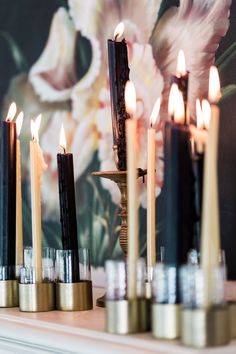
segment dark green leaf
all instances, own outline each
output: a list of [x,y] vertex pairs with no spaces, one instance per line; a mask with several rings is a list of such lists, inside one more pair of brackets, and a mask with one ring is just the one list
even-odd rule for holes
[[20,72],[29,70],[28,69],[28,65],[26,60],[23,54],[18,45],[15,41],[8,33],[0,31],[0,37],[2,37],[7,43],[11,52],[12,56],[13,59],[17,69]]
[[231,96],[236,94],[236,86],[235,84],[231,84],[231,85],[226,86],[222,88],[222,95],[221,102],[230,97]]

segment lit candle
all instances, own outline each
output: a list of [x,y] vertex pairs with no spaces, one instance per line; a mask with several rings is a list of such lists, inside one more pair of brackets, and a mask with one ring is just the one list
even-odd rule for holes
[[176,83],[179,89],[183,96],[185,109],[185,124],[187,121],[187,111],[188,91],[188,86],[189,74],[187,70],[186,69],[186,65],[185,56],[183,50],[180,50],[178,54],[177,66],[176,71],[176,75],[172,76],[171,81],[171,83]]
[[129,79],[129,73],[128,60],[127,47],[125,39],[121,40],[124,30],[124,24],[121,22],[116,28],[114,34],[114,40],[108,39],[108,51],[109,73],[110,85],[111,107],[113,134],[114,149],[116,162],[119,170],[126,170],[126,152],[125,129],[125,120],[129,117],[125,109],[125,102],[124,98],[125,88],[126,83]]
[[16,124],[13,120],[17,111],[15,103],[12,103],[10,107],[5,121],[1,122],[1,156],[0,193],[0,236],[0,266],[5,268],[6,275],[4,280],[10,280],[15,278],[15,251],[16,239],[15,235],[16,227]]
[[209,100],[211,104],[211,117],[209,130],[209,134],[206,147],[204,166],[203,206],[202,219],[201,248],[201,264],[204,276],[205,294],[204,303],[205,307],[209,307],[212,303],[213,279],[212,277],[214,269],[219,265],[220,239],[218,192],[218,175],[217,171],[218,151],[219,119],[220,112],[218,106],[216,105],[221,96],[220,84],[218,72],[215,67],[211,67],[210,71],[209,88]]
[[152,127],[155,123],[159,114],[160,106],[160,98],[158,98],[154,106],[150,119],[151,126],[148,130],[147,137],[147,273],[148,281],[152,281],[153,269],[156,262],[156,232],[155,228],[156,218],[156,213],[155,202],[156,196],[155,192],[156,180],[155,168],[156,162],[156,151],[155,147],[156,137],[156,130]]
[[77,233],[76,208],[75,195],[74,176],[73,157],[73,153],[66,153],[66,143],[65,132],[62,124],[60,135],[60,145],[62,152],[57,155],[58,175],[59,189],[60,211],[61,230],[62,246],[64,250],[74,250],[74,258],[71,262],[72,272],[70,275],[70,279],[66,277],[65,282],[76,282],[80,280],[79,271],[78,244]]
[[21,112],[18,116],[16,120],[17,141],[16,144],[16,263],[17,269],[16,267],[17,274],[15,275],[19,276],[19,268],[23,263],[23,234],[22,205],[22,201],[21,178],[21,153],[20,142],[19,138],[22,126],[23,120],[23,112]]
[[[128,254],[127,258],[128,262],[127,289],[127,295],[128,299],[134,299],[137,295],[137,263],[139,251],[138,228],[139,225],[138,220],[138,196],[137,173],[137,161],[138,157],[137,136],[137,121],[134,119],[126,119],[126,133],[127,155],[127,175],[128,197]],[[128,81],[125,90],[125,97],[126,109],[132,118],[135,113],[136,107],[136,95],[134,86],[132,82]]]
[[39,115],[35,121],[31,120],[31,127],[32,139],[30,142],[30,163],[31,185],[31,202],[32,224],[32,265],[35,271],[35,279],[37,283],[42,282],[42,236],[41,213],[41,178],[43,170],[47,167],[44,160],[42,151],[39,144],[39,136],[38,134],[41,122],[41,115]]
[[173,297],[167,301],[180,302],[179,293],[179,270],[182,265],[186,263],[189,250],[193,247],[194,226],[196,218],[195,208],[194,183],[194,178],[192,166],[190,143],[190,135],[188,126],[184,124],[185,120],[185,114],[183,97],[181,91],[175,91],[174,103],[173,121],[167,121],[165,125],[164,156],[165,165],[164,166],[164,188],[163,193],[165,197],[165,223],[163,244],[165,248],[165,264],[176,269],[176,293],[173,292]]

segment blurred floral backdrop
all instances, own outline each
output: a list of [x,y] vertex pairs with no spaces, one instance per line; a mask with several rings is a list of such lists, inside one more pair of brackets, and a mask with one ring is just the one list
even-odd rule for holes
[[[206,97],[208,86],[208,71],[217,54],[217,62],[221,75],[223,86],[222,111],[226,112],[236,92],[236,75],[229,75],[229,68],[233,65],[236,55],[236,44],[231,37],[233,23],[235,31],[235,5],[231,10],[231,28],[228,20],[231,1],[227,0],[108,0],[53,0],[49,1],[11,0],[11,6],[7,0],[1,0],[0,62],[2,111],[4,115],[10,102],[14,100],[19,110],[24,110],[25,116],[21,137],[23,156],[23,180],[24,240],[26,245],[31,244],[31,234],[29,164],[30,119],[42,112],[43,118],[40,133],[40,142],[48,164],[48,170],[44,173],[42,185],[44,244],[60,248],[59,201],[58,195],[56,155],[59,150],[59,132],[62,121],[65,127],[68,143],[68,150],[74,154],[74,161],[76,185],[77,217],[79,245],[91,248],[92,262],[95,267],[103,266],[106,259],[120,257],[121,251],[117,237],[119,229],[118,207],[120,196],[116,185],[105,179],[100,180],[91,176],[91,171],[106,171],[115,169],[113,158],[107,56],[107,39],[112,38],[115,27],[122,20],[125,25],[125,37],[128,43],[130,76],[136,86],[137,96],[138,137],[141,148],[139,164],[141,168],[146,168],[146,133],[153,104],[158,96],[162,97],[161,115],[157,125],[156,142],[158,154],[156,164],[157,173],[156,184],[157,208],[157,234],[158,246],[162,243],[162,227],[165,217],[162,212],[162,205],[165,197],[161,190],[163,179],[163,150],[162,122],[166,117],[170,75],[175,72],[178,49],[183,49],[186,55],[187,67],[191,73],[189,90],[191,118],[195,119],[195,101],[197,97]],[[140,253],[144,254],[146,246],[146,189],[145,184],[140,183]],[[228,216],[236,212],[236,205],[230,205],[230,213],[227,208],[230,198],[225,192],[221,193],[223,245],[230,246],[231,238],[224,231]],[[228,164],[224,172],[224,179],[229,170],[234,155],[227,155]],[[218,46],[228,30],[228,35],[218,51]],[[221,152],[220,159],[225,162],[225,155]],[[227,255],[230,264],[232,258],[228,250]],[[236,276],[236,271],[232,271],[232,276]],[[224,135],[221,140],[225,146]],[[226,185],[222,178],[220,184]]]

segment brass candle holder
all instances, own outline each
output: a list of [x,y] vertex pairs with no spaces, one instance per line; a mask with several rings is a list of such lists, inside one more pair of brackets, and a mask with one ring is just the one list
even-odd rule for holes
[[17,307],[19,302],[18,291],[18,280],[4,280],[0,281],[0,307],[3,308]]
[[[93,172],[91,176],[95,176],[108,179],[116,183],[121,193],[121,200],[120,204],[121,210],[119,216],[121,219],[121,228],[119,234],[119,239],[120,245],[126,258],[127,253],[128,239],[128,224],[127,220],[128,220],[127,197],[127,171],[120,171],[116,170],[118,171]],[[101,296],[103,297],[98,298],[96,302],[97,306],[101,307],[105,307],[105,295]],[[146,170],[138,169],[138,178],[145,176],[147,172]]]
[[146,299],[136,299],[132,300],[106,300],[106,326],[107,332],[115,334],[128,334],[145,332],[149,329],[148,312],[148,304]]
[[196,348],[204,348],[208,347],[221,346],[225,345],[229,343],[231,338],[230,327],[229,314],[229,310],[227,304],[222,306],[214,306],[208,309],[203,308],[199,309],[182,309],[182,317],[181,340],[184,345]]
[[46,283],[41,283],[23,284],[19,283],[19,301],[20,311],[25,312],[44,312],[51,311],[55,309],[55,283]]
[[92,286],[92,282],[88,280],[78,282],[74,283],[56,283],[56,309],[62,311],[82,311],[91,310],[93,307]]

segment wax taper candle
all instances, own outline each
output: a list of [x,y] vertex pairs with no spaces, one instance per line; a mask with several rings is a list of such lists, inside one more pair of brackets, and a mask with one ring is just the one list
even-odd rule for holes
[[18,269],[23,263],[23,231],[22,208],[22,201],[21,178],[21,151],[20,142],[19,138],[22,126],[23,120],[23,112],[21,112],[18,116],[16,120],[17,139],[16,146],[16,266],[18,267],[16,270],[18,273],[19,269]]
[[201,252],[201,266],[203,270],[204,278],[204,289],[205,291],[204,304],[206,308],[212,305],[213,287],[213,273],[219,264],[220,240],[219,214],[218,189],[218,175],[217,171],[218,151],[219,121],[219,116],[220,114],[218,106],[216,104],[221,96],[219,77],[217,69],[213,66],[210,70],[209,89],[209,99],[211,103],[211,116],[208,139],[206,147],[204,167],[203,207],[202,216]]
[[156,163],[156,132],[153,127],[158,117],[160,108],[160,98],[158,98],[154,106],[150,119],[150,123],[151,127],[148,129],[147,136],[147,271],[148,281],[152,281],[153,269],[156,262],[156,232],[155,228],[156,218],[156,210],[155,205],[156,195],[155,191],[156,187],[156,173],[155,169]]
[[176,75],[171,76],[171,84],[176,83],[179,89],[183,96],[185,108],[185,124],[187,121],[187,111],[188,91],[188,86],[189,74],[187,70],[186,69],[186,65],[185,56],[183,50],[180,50],[178,54],[177,66],[176,71]]
[[124,31],[124,24],[121,22],[116,28],[114,34],[114,40],[108,39],[108,51],[109,73],[110,87],[111,107],[113,134],[114,149],[116,156],[117,161],[116,162],[119,170],[126,170],[126,152],[125,129],[125,121],[128,117],[125,107],[125,102],[124,98],[125,88],[126,83],[129,79],[129,73],[128,60],[127,47],[126,43],[124,39],[120,41]]
[[41,115],[39,115],[35,121],[31,120],[31,127],[32,139],[30,142],[30,166],[31,188],[31,202],[32,224],[32,265],[35,271],[35,281],[39,284],[42,280],[42,235],[41,212],[41,178],[43,170],[46,169],[47,166],[44,160],[42,151],[39,144],[39,136],[38,134],[41,122]]
[[16,124],[13,120],[16,112],[16,107],[15,103],[11,103],[6,120],[1,123],[1,163],[0,186],[1,189],[0,194],[0,247],[0,266],[5,268],[6,275],[5,276],[5,280],[15,279],[15,248],[16,240],[15,236],[16,222]]
[[193,243],[194,225],[196,217],[194,199],[194,177],[192,167],[190,144],[190,139],[189,128],[184,124],[185,120],[184,104],[182,94],[177,90],[174,100],[174,121],[167,121],[165,125],[164,158],[165,163],[164,178],[165,212],[164,242],[165,252],[165,263],[169,266],[176,268],[176,294],[173,293],[172,301],[179,302],[179,279],[178,277],[180,266],[186,263],[188,251],[193,247]]
[[64,152],[57,155],[58,173],[59,190],[60,210],[61,232],[62,242],[62,246],[64,250],[74,250],[75,259],[71,261],[72,273],[71,282],[76,282],[80,280],[79,271],[79,266],[78,245],[77,232],[76,209],[75,194],[74,179],[73,156],[72,154],[66,152],[66,141],[64,129],[63,125],[61,126],[60,141],[60,146]]
[[[139,249],[138,230],[139,226],[138,219],[138,196],[137,173],[137,160],[138,156],[137,137],[137,122],[134,118],[126,120],[126,133],[127,155],[127,175],[128,197],[128,254],[127,258],[128,262],[127,289],[127,295],[128,299],[134,299],[137,295],[137,265]],[[126,109],[132,118],[135,113],[136,107],[136,95],[134,86],[132,82],[128,81],[125,90],[125,97]]]

